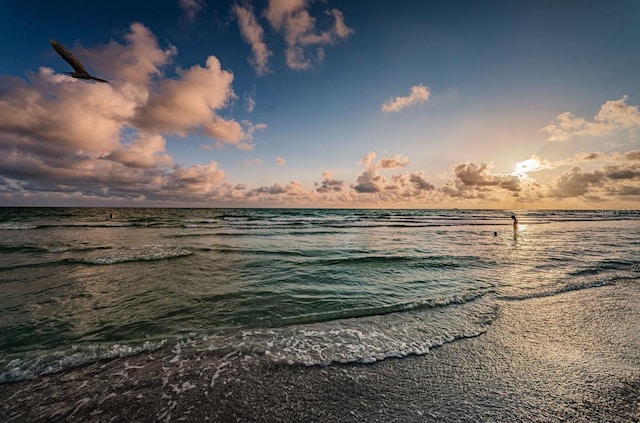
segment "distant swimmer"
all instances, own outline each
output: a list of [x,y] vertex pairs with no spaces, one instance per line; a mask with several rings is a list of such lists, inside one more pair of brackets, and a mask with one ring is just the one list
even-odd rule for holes
[[514,237],[516,237],[518,233],[518,221],[515,215],[511,215],[511,217],[513,221],[513,225]]
[[109,219],[113,219],[115,218],[115,214],[112,212],[111,212],[108,217]]
[[496,233],[495,231],[493,234],[494,237],[498,235],[497,231]]

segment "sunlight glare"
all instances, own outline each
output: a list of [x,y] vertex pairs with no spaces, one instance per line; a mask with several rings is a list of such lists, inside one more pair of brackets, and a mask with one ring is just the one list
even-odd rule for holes
[[530,158],[520,162],[516,163],[515,170],[512,175],[524,177],[528,177],[527,173],[537,171],[548,168],[544,163],[542,163],[538,157],[534,155]]

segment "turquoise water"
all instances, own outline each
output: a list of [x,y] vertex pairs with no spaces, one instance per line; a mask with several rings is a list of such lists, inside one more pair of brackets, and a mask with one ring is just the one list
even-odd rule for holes
[[635,279],[640,275],[640,212],[546,211],[517,212],[520,223],[519,234],[514,238],[509,211],[254,209],[180,209],[0,208],[0,382],[29,378],[100,359],[133,354],[196,338],[215,351],[241,350],[246,354],[259,354],[284,363],[327,364],[338,362],[366,362],[427,352],[435,346],[484,333],[499,311],[499,301],[516,301]]

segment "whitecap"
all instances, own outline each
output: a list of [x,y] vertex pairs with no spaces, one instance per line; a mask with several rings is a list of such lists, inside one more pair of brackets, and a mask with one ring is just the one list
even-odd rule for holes
[[121,263],[144,261],[153,261],[178,258],[188,256],[193,253],[184,247],[167,245],[146,245],[138,247],[132,247],[128,249],[122,249],[112,254],[104,256],[76,259],[76,261],[88,264],[103,265],[109,265]]

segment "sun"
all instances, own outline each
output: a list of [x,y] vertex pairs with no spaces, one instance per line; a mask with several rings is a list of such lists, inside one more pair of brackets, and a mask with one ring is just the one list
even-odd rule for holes
[[523,161],[515,163],[515,170],[512,175],[524,177],[528,177],[528,173],[550,168],[545,162],[540,160],[537,156],[534,155],[530,158]]

